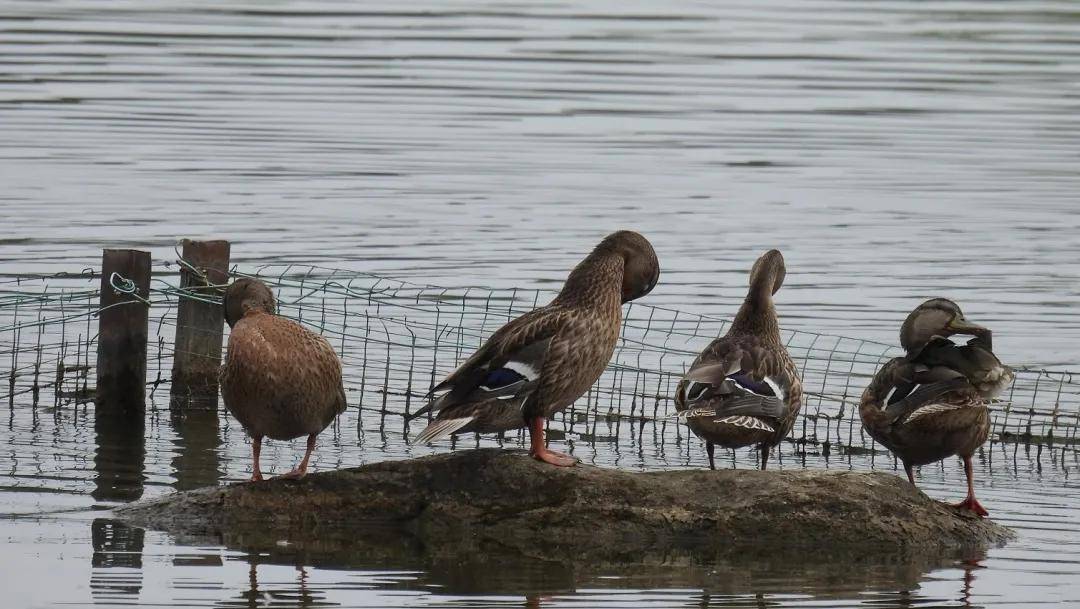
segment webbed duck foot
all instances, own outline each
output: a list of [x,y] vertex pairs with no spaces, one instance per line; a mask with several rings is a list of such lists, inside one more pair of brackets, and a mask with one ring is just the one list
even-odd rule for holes
[[276,478],[297,480],[301,479],[306,476],[306,469],[297,468],[291,471],[281,475],[274,477]]
[[538,460],[555,466],[566,467],[577,465],[578,459],[569,455],[544,448],[540,450],[530,450],[530,456]]
[[972,512],[981,518],[989,515],[989,513],[978,501],[974,496],[969,496],[964,500],[956,504],[952,504],[952,506],[958,509],[965,510]]
[[315,447],[316,439],[316,434],[309,434],[304,457],[294,470],[279,476],[277,478],[297,480],[301,479],[306,476],[309,461],[312,453]]
[[528,421],[528,425],[530,437],[530,456],[540,461],[561,467],[567,467],[575,465],[579,460],[569,455],[549,450],[546,446],[543,429],[544,421],[543,417],[536,417]]
[[260,482],[264,480],[264,478],[261,473],[262,472],[255,472],[248,481],[253,482]]

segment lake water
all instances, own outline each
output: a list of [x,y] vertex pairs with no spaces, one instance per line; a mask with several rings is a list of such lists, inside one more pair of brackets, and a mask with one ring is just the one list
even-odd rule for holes
[[[767,247],[783,249],[790,272],[778,300],[784,327],[894,342],[899,323],[915,303],[934,294],[955,298],[972,319],[993,327],[999,355],[1013,365],[1080,369],[1080,8],[1074,2],[438,2],[304,2],[6,1],[0,11],[0,275],[73,271],[97,264],[102,246],[150,248],[157,263],[171,259],[179,237],[228,237],[240,268],[292,261],[374,272],[442,285],[554,287],[581,255],[610,230],[635,227],[654,241],[665,273],[647,302],[728,317],[742,298],[748,266]],[[844,578],[794,569],[739,572],[715,566],[678,573],[623,570],[587,574],[538,566],[507,578],[465,577],[413,559],[382,565],[186,544],[163,534],[126,528],[110,519],[109,506],[138,497],[244,478],[248,445],[230,420],[173,421],[159,397],[146,424],[144,453],[132,457],[130,437],[96,434],[92,406],[54,410],[18,399],[0,433],[0,509],[4,514],[0,576],[10,606],[154,605],[167,606],[483,606],[1030,606],[1036,603],[1080,604],[1080,504],[1075,450],[1040,454],[998,443],[979,456],[979,492],[996,519],[1019,530],[1019,540],[1000,550],[930,570],[867,568]],[[353,411],[324,442],[315,470],[447,450],[411,447]],[[659,451],[646,434],[607,445],[579,444],[574,451],[596,464],[640,469],[702,466],[704,455],[696,439]],[[963,475],[953,462],[923,469],[919,483],[935,498],[957,498]],[[273,445],[265,458],[279,470],[296,459],[298,446]],[[806,466],[864,468],[870,462],[809,457]]]

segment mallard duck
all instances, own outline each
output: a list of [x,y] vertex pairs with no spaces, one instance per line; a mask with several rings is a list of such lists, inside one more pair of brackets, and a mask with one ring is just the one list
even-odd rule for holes
[[[925,301],[908,315],[901,328],[900,341],[907,354],[887,362],[876,374],[862,396],[859,410],[864,427],[873,438],[894,453],[902,462],[909,481],[915,485],[913,468],[957,454],[963,460],[967,482],[967,497],[955,507],[969,510],[981,516],[989,514],[977,500],[974,493],[972,455],[987,440],[990,427],[987,400],[997,395],[1011,383],[1014,375],[993,353],[991,330],[968,321],[955,303],[942,297]],[[964,345],[957,345],[947,337],[958,334],[974,336]]]
[[273,293],[263,282],[249,278],[235,280],[227,289],[224,298],[225,316],[231,330],[220,380],[223,399],[227,409],[240,423],[253,440],[253,481],[263,480],[259,461],[262,439],[288,440],[307,435],[306,453],[298,466],[283,477],[299,478],[304,476],[319,433],[346,409],[341,362],[326,339],[296,322],[276,315]]
[[499,432],[528,426],[531,441],[530,454],[536,459],[558,466],[572,466],[577,459],[545,448],[544,421],[582,396],[604,371],[618,340],[622,304],[649,294],[656,284],[660,273],[658,260],[649,241],[634,231],[619,231],[608,236],[571,272],[559,294],[548,305],[537,308],[501,327],[458,369],[432,389],[429,403],[413,417],[436,411],[436,417],[413,441],[425,444],[458,432]]
[[715,469],[714,452],[716,443],[729,449],[758,444],[761,450],[761,469],[766,469],[769,451],[787,435],[792,427],[802,404],[802,386],[796,366],[781,341],[773,297],[783,284],[787,272],[782,254],[776,249],[767,252],[756,261],[751,270],[749,291],[726,335],[713,341],[695,360],[675,391],[676,408],[694,433],[705,441],[710,468]]

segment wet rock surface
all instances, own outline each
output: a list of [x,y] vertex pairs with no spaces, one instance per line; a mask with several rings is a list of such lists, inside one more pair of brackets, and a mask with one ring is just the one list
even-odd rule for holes
[[880,472],[709,470],[634,472],[583,465],[560,469],[536,462],[520,451],[485,449],[367,465],[358,468],[312,474],[300,481],[274,480],[182,492],[117,509],[117,516],[135,525],[167,531],[179,537],[252,550],[265,549],[332,556],[337,563],[361,556],[384,564],[458,558],[484,562],[494,556],[547,560],[567,564],[667,562],[676,555],[694,564],[696,559],[783,562],[798,556],[800,563],[845,562],[874,558],[891,563],[899,559],[924,566],[952,557],[963,557],[1006,542],[1013,534],[1006,528],[930,499],[897,476]]

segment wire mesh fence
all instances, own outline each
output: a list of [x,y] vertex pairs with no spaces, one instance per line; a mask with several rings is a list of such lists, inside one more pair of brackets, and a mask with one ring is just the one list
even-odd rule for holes
[[[410,435],[407,416],[421,407],[430,388],[453,369],[503,323],[551,299],[553,293],[529,289],[496,290],[479,287],[444,287],[418,284],[375,275],[314,266],[270,265],[232,274],[260,278],[272,287],[278,299],[280,313],[321,332],[341,355],[348,398],[360,442],[373,430]],[[550,437],[587,445],[595,451],[687,446],[688,430],[674,419],[673,393],[684,370],[704,346],[727,330],[728,320],[638,303],[627,304],[621,337],[609,367],[589,392],[550,423]],[[89,270],[80,273],[0,279],[0,370],[7,382],[0,395],[12,410],[26,403],[80,404],[92,399],[100,276]],[[807,397],[799,420],[780,454],[875,454],[873,440],[863,432],[857,411],[859,396],[874,372],[900,349],[887,344],[832,335],[786,331],[782,335],[802,374]],[[1080,441],[1080,383],[1073,372],[1018,368],[1015,382],[992,407],[992,442],[1041,445],[1075,455]],[[154,277],[149,302],[123,306],[150,306],[150,344],[148,350],[148,380],[151,396],[168,391],[176,330],[176,305],[180,298],[216,299],[214,291],[179,289],[175,266]]]

